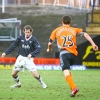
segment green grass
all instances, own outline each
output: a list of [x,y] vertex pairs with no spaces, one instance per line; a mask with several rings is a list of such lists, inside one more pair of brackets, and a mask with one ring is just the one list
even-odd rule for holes
[[20,72],[19,74],[20,80],[22,84],[22,87],[20,88],[10,89],[10,85],[12,85],[14,84],[13,80],[11,76],[11,70],[0,70],[0,100],[74,100],[99,100],[100,98],[100,70],[95,70],[77,71],[72,71],[73,77],[76,83],[80,90],[78,94],[77,94],[75,98],[72,98],[69,96],[71,91],[63,76],[63,75],[62,71],[40,71],[40,70],[38,71],[40,75],[41,75],[43,79],[48,86],[48,88],[47,89],[43,89],[37,80],[33,78],[33,77],[30,72],[26,71],[24,72]]

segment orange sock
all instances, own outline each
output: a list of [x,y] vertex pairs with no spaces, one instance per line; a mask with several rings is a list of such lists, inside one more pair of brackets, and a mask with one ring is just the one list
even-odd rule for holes
[[69,76],[66,76],[66,81],[69,85],[72,90],[76,88],[76,85],[75,85],[71,75],[67,75]]

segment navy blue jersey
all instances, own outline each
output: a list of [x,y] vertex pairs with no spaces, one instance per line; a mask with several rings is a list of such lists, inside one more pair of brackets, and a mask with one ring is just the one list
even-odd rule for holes
[[23,55],[21,56],[27,57],[30,53],[32,56],[33,57],[37,56],[40,52],[41,51],[41,47],[40,44],[36,38],[32,35],[29,40],[26,40],[25,38],[25,34],[23,34],[17,38],[16,41],[13,42],[7,50],[5,50],[6,55],[7,55],[11,52],[14,51],[17,46],[18,48],[18,55]]

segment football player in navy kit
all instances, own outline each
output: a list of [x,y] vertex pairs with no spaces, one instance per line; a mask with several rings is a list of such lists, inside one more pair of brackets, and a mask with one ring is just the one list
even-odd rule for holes
[[[16,83],[16,85],[15,83],[12,87],[11,85],[11,88],[21,87],[21,83],[19,79],[18,74],[19,71],[24,69],[25,68],[31,72],[34,77],[35,78],[39,81],[43,88],[46,88],[47,86],[43,81],[41,77],[38,73],[35,65],[33,61],[34,57],[35,57],[40,53],[41,49],[41,48],[40,44],[36,38],[32,35],[33,31],[32,27],[30,25],[26,25],[23,29],[23,33],[25,33],[21,35],[9,46],[10,47],[3,52],[5,53],[2,53],[2,57],[4,57],[10,53],[15,50],[16,47],[18,47],[18,56],[15,63],[14,67],[12,71],[12,76]],[[22,65],[20,65],[23,60],[24,62],[23,68]]]

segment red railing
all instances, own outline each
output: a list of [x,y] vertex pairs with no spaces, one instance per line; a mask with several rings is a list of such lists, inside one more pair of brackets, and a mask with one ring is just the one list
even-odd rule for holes
[[4,58],[0,58],[0,63],[15,63],[16,59],[17,58],[10,57],[6,57]]
[[[35,65],[36,64],[53,64],[58,65],[59,63],[59,59],[57,58],[34,58]],[[4,63],[2,64],[6,63],[4,64],[8,63],[11,64],[9,63],[14,64],[16,60],[16,58],[12,57],[6,57],[2,58],[1,56],[0,61],[1,64]]]

